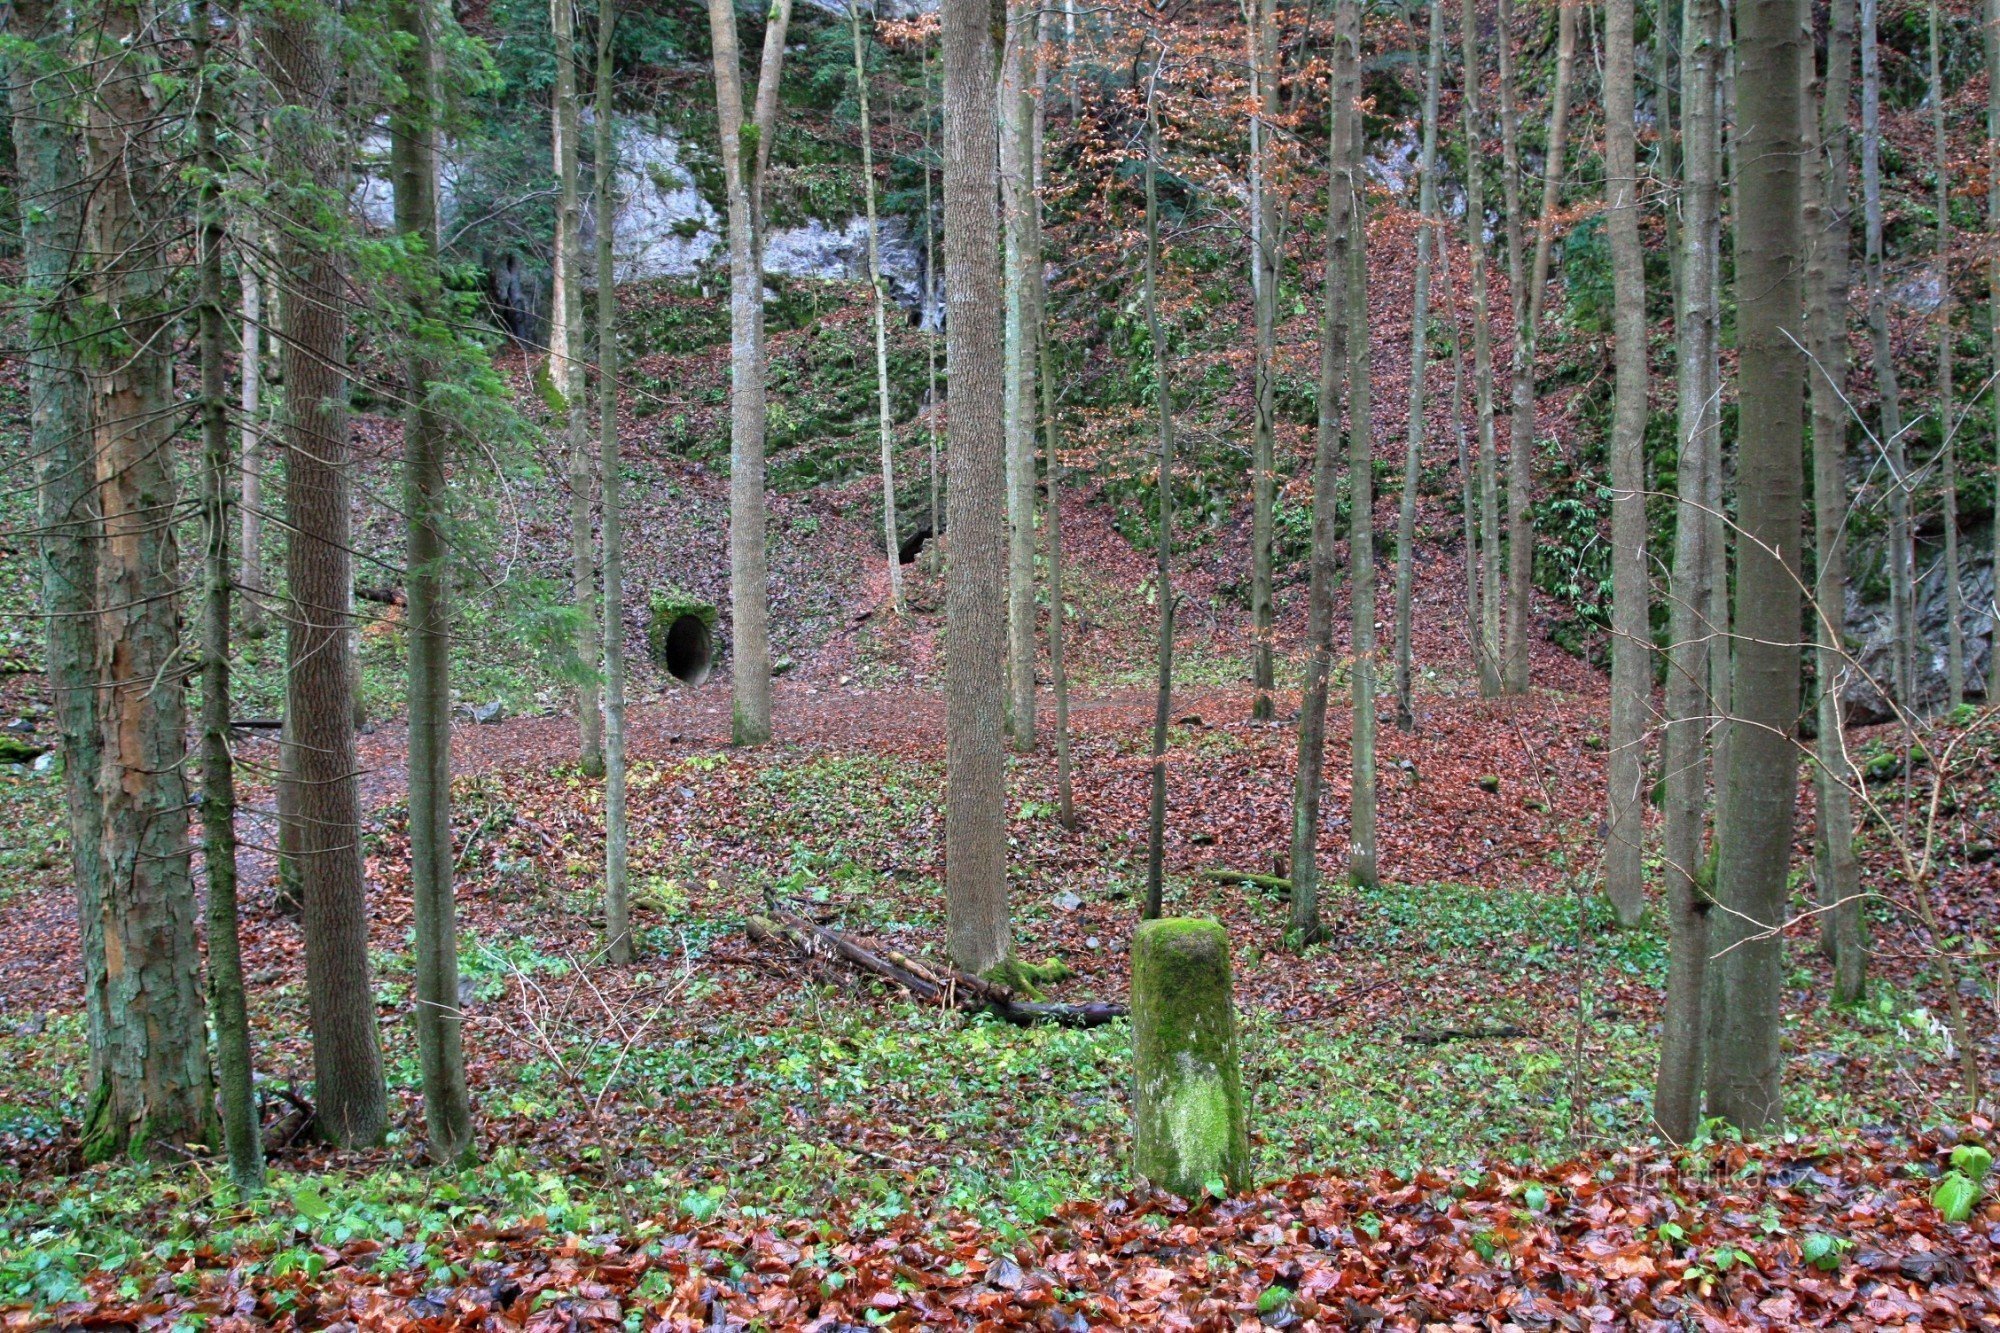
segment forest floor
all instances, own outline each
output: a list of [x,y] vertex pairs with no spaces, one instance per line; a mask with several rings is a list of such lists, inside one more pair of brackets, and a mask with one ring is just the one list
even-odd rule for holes
[[[1794,928],[1787,987],[1788,1132],[1776,1143],[1662,1145],[1648,1114],[1666,948],[1657,927],[1618,933],[1594,893],[1605,699],[1582,671],[1575,687],[1493,702],[1445,685],[1421,696],[1417,734],[1383,731],[1383,889],[1330,892],[1330,942],[1299,955],[1283,949],[1284,903],[1199,878],[1202,868],[1270,869],[1288,831],[1293,728],[1252,722],[1242,687],[1194,687],[1176,697],[1169,769],[1169,912],[1218,916],[1232,933],[1258,1189],[1236,1200],[1172,1201],[1128,1192],[1128,1028],[1020,1029],[932,1009],[840,967],[751,943],[743,919],[775,894],[865,940],[937,961],[942,950],[942,706],[932,689],[781,682],[773,746],[729,750],[727,685],[683,691],[633,709],[632,826],[642,961],[617,969],[597,958],[602,795],[574,769],[569,721],[533,717],[458,729],[456,805],[467,1049],[481,1128],[479,1165],[441,1173],[421,1163],[398,727],[364,738],[374,956],[397,1131],[379,1152],[335,1155],[294,1135],[279,1090],[306,1090],[302,962],[295,925],[271,910],[254,853],[245,936],[260,1073],[272,1095],[273,1187],[259,1200],[235,1200],[212,1163],[74,1171],[82,1052],[71,913],[52,841],[1,893],[0,1304],[22,1303],[7,1324],[427,1327],[856,1327],[929,1323],[1085,1327],[1597,1325],[1618,1319],[1794,1326],[1993,1326],[2000,1204],[1948,1225],[1928,1197],[1959,1135],[1991,1133],[1963,1112],[1941,987],[1972,992],[1980,1063],[2000,1069],[1989,989],[1945,977],[1900,914],[1873,911],[1880,964],[1866,1004],[1836,1010],[1808,922]],[[1115,688],[1084,693],[1073,708],[1079,828],[1056,822],[1052,745],[1009,761],[1015,926],[1021,955],[1071,965],[1056,999],[1122,999],[1142,868],[1150,698]],[[1977,733],[1942,763],[1959,810],[1940,833],[1954,930],[1990,934],[1999,901],[1990,853],[2000,738]],[[1333,712],[1324,854],[1336,865],[1346,839],[1347,713]],[[53,779],[3,776],[10,828],[59,826]],[[1887,874],[1895,842],[1890,821],[1867,833],[1871,875]]]

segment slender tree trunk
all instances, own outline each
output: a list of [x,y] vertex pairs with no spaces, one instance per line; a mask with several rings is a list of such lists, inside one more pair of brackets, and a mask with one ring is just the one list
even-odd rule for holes
[[1175,598],[1171,571],[1175,442],[1169,354],[1159,313],[1158,278],[1161,245],[1156,173],[1160,142],[1153,88],[1149,85],[1147,107],[1144,307],[1152,350],[1158,430],[1158,535],[1155,583],[1159,609],[1156,694],[1151,746],[1147,893],[1143,917],[1149,920],[1161,916],[1164,886],[1164,835],[1166,812],[1166,751],[1172,699],[1172,668]]
[[1852,1003],[1860,998],[1868,960],[1860,904],[1859,866],[1853,843],[1852,770],[1847,754],[1839,695],[1852,670],[1844,642],[1847,519],[1846,446],[1849,408],[1844,395],[1848,366],[1846,329],[1850,226],[1848,113],[1855,34],[1855,0],[1834,0],[1830,12],[1823,94],[1816,107],[1809,96],[1802,124],[1815,138],[1805,158],[1806,237],[1811,247],[1806,269],[1808,348],[1816,365],[1808,371],[1812,417],[1816,577],[1814,591],[1817,682],[1816,799],[1816,873],[1823,949],[1835,960],[1835,1002]]
[[1479,523],[1476,468],[1465,422],[1464,364],[1462,327],[1448,266],[1449,246],[1441,241],[1437,251],[1438,280],[1445,296],[1445,317],[1449,331],[1452,376],[1451,409],[1460,479],[1464,590],[1464,626],[1468,644],[1472,647],[1475,659],[1479,657],[1480,630]]
[[951,410],[950,558],[947,570],[947,762],[946,885],[949,951],[954,963],[970,972],[984,973],[1006,961],[1012,953],[1008,903],[1003,712],[1006,621],[1000,592],[1006,575],[1000,232],[993,168],[999,150],[992,0],[943,0],[941,11],[944,93],[945,287],[950,308],[946,328]]
[[1251,578],[1253,719],[1268,720],[1273,714],[1275,612],[1273,586],[1274,507],[1277,485],[1275,447],[1275,367],[1277,305],[1283,243],[1278,205],[1266,156],[1269,136],[1264,123],[1279,112],[1276,0],[1251,0],[1246,5],[1254,112],[1250,118],[1251,260],[1255,331],[1255,416],[1252,453],[1252,561]]
[[1413,296],[1410,407],[1405,462],[1399,507],[1395,580],[1395,656],[1396,726],[1407,734],[1416,730],[1413,702],[1413,656],[1412,645],[1416,502],[1426,430],[1425,414],[1431,263],[1437,221],[1436,158],[1440,77],[1444,37],[1442,0],[1429,0],[1430,27],[1425,82],[1415,284]]
[[1466,143],[1466,219],[1472,299],[1474,393],[1478,418],[1479,554],[1478,558],[1479,614],[1474,648],[1482,695],[1490,697],[1500,693],[1500,635],[1498,477],[1487,242],[1484,185],[1485,142],[1479,97],[1481,84],[1477,0],[1461,0],[1462,96]]
[[97,678],[96,565],[99,533],[89,405],[77,344],[69,339],[68,281],[84,253],[78,108],[65,85],[48,76],[72,56],[71,36],[58,8],[39,0],[15,0],[11,34],[18,42],[8,73],[12,140],[21,231],[30,427],[26,448],[38,464],[38,575],[47,622],[44,671],[61,740],[70,871],[77,905],[88,1060],[86,1087],[94,1101],[104,1081],[107,1025],[102,812],[98,790],[100,755]]
[[1608,0],[1606,13],[1604,94],[1607,229],[1613,268],[1616,399],[1611,443],[1613,616],[1611,709],[1608,766],[1608,817],[1604,868],[1605,890],[1621,927],[1636,926],[1645,907],[1643,870],[1644,746],[1652,683],[1650,621],[1647,591],[1644,434],[1648,410],[1648,349],[1635,139],[1634,0]]
[[1791,734],[1798,712],[1799,678],[1802,358],[1792,335],[1801,320],[1800,55],[1804,17],[1799,0],[1745,0],[1738,33],[1740,142],[1736,250],[1739,303],[1739,555],[1736,591],[1732,734],[1724,800],[1730,811],[1720,846],[1717,887],[1729,914],[1720,968],[1722,1002],[1715,1016],[1707,1073],[1710,1110],[1747,1132],[1759,1132],[1781,1121],[1782,939],[1796,791],[1796,749]]
[[1535,365],[1537,334],[1550,260],[1555,211],[1559,203],[1566,134],[1569,93],[1576,41],[1576,0],[1559,5],[1559,39],[1542,195],[1532,269],[1526,263],[1521,192],[1520,118],[1514,74],[1512,9],[1510,0],[1500,0],[1498,34],[1504,189],[1508,214],[1506,241],[1515,326],[1508,470],[1508,557],[1502,680],[1506,693],[1526,693],[1530,682],[1529,626],[1533,580],[1532,457],[1535,441]]
[[1938,379],[1939,417],[1942,440],[1941,459],[1947,625],[1947,703],[1954,710],[1964,702],[1965,689],[1962,588],[1958,528],[1957,408],[1954,385],[1954,292],[1951,259],[1952,233],[1950,214],[1952,174],[1945,115],[1946,84],[1943,71],[1940,10],[1937,0],[1931,0],[1928,17],[1930,94],[1932,109],[1937,220],[1936,259],[1940,292],[1938,319]]
[[596,778],[604,773],[602,683],[597,673],[600,657],[597,547],[592,517],[596,448],[591,436],[583,346],[583,254],[581,242],[580,115],[576,75],[575,0],[550,0],[555,72],[551,123],[558,188],[552,291],[549,382],[565,419],[568,467],[572,595],[577,616],[575,652],[584,674],[577,687],[580,763],[585,774]]
[[894,437],[888,368],[884,286],[879,257],[874,174],[864,37],[858,0],[850,0],[849,13],[852,32],[862,148],[869,273],[873,297],[873,318],[878,399],[878,426],[883,493],[886,558],[891,607],[899,617],[904,609],[894,473]]
[[229,498],[232,485],[227,409],[226,324],[222,254],[227,235],[221,200],[225,169],[219,145],[217,71],[210,64],[214,10],[205,4],[191,12],[191,47],[198,84],[195,107],[197,157],[200,164],[198,262],[198,340],[203,448],[202,493],[204,564],[202,627],[202,786],[200,801],[206,892],[210,1018],[214,1029],[223,1132],[231,1177],[240,1195],[247,1196],[263,1188],[264,1170],[238,927],[236,799],[230,732],[230,639],[231,591]]
[[999,161],[1005,267],[1004,424],[1007,469],[1008,557],[1008,728],[1014,750],[1032,751],[1035,732],[1034,660],[1035,616],[1033,565],[1036,514],[1033,451],[1033,353],[1026,343],[1030,332],[1026,311],[1029,267],[1040,259],[1030,254],[1029,223],[1033,205],[1029,160],[1032,108],[1027,69],[1032,59],[1033,5],[1027,0],[999,0],[1005,7],[1005,38],[999,89]]
[[[1984,44],[1988,84],[1986,158],[1988,183],[1987,210],[1989,233],[2000,233],[2000,0],[1986,0]],[[1996,573],[1992,605],[1988,609],[1988,635],[1989,657],[1986,702],[1990,705],[2000,701],[2000,573]],[[1988,260],[1989,344],[1996,372],[2000,372],[2000,247],[1994,247]],[[1991,568],[2000,572],[2000,468],[1995,469],[1994,483]],[[2000,440],[2000,392],[1991,393],[1994,415],[1993,436]]]
[[[474,1153],[475,1143],[462,1043],[451,821],[448,553],[443,530],[447,512],[445,424],[430,400],[440,369],[428,349],[451,336],[438,311],[437,102],[432,25],[440,20],[428,0],[394,0],[388,19],[399,38],[398,73],[403,93],[389,115],[396,222],[416,267],[408,281],[411,351],[407,365],[409,403],[405,424],[404,488],[406,521],[408,622],[408,789],[412,899],[416,944],[416,1001],[413,1017],[419,1051],[429,1155],[438,1164],[460,1163]],[[569,365],[578,349],[569,343]]]
[[240,612],[245,633],[252,638],[262,638],[269,632],[262,599],[268,595],[263,574],[262,422],[261,418],[264,308],[258,226],[251,222],[241,230],[237,249],[241,315],[239,412],[240,430],[240,553],[237,584],[247,592]]
[[1676,541],[1669,605],[1670,621],[1662,766],[1665,787],[1662,872],[1670,951],[1654,1112],[1660,1132],[1678,1144],[1692,1139],[1701,1119],[1701,1088],[1706,1031],[1704,1016],[1714,879],[1703,845],[1709,774],[1703,753],[1709,726],[1709,675],[1718,630],[1709,620],[1711,560],[1707,547],[1713,528],[1707,518],[1709,455],[1717,446],[1719,430],[1719,210],[1720,130],[1716,96],[1722,39],[1719,0],[1686,0],[1681,57],[1683,104],[1682,260],[1678,336],[1678,438]]
[[362,870],[354,727],[355,667],[349,630],[351,589],[351,446],[347,413],[345,290],[341,248],[322,232],[315,193],[344,194],[346,180],[334,106],[335,68],[317,12],[290,8],[276,11],[264,37],[273,91],[282,109],[274,118],[272,161],[288,165],[308,191],[280,193],[277,268],[283,285],[285,503],[289,597],[285,758],[295,816],[292,833],[300,889],[318,1125],[340,1147],[378,1143],[387,1129],[387,1106],[367,945],[367,905]]
[[[747,133],[733,0],[708,0],[730,235],[731,293],[731,493],[732,743],[745,746],[767,743],[772,735],[765,496],[765,353],[763,327],[762,189],[776,118],[778,87],[792,0],[775,0],[768,16],[754,108]],[[745,144],[755,145],[746,161]]]
[[84,124],[86,206],[83,254],[89,270],[89,298],[120,337],[85,339],[82,353],[91,413],[91,453],[104,530],[96,561],[97,650],[95,663],[101,750],[99,782],[104,891],[101,907],[106,978],[105,1066],[83,1126],[86,1163],[126,1154],[172,1160],[187,1146],[213,1143],[216,1128],[202,993],[188,833],[180,624],[175,597],[179,561],[173,523],[177,502],[172,435],[172,301],[168,288],[177,230],[163,213],[166,171],[154,96],[159,19],[136,4],[119,2],[98,10],[78,56],[93,71]]
[[1911,491],[1903,432],[1899,380],[1893,360],[1884,274],[1882,175],[1880,160],[1880,60],[1877,28],[1878,0],[1860,0],[1862,97],[1861,144],[1868,323],[1880,402],[1878,443],[1889,473],[1889,529],[1886,548],[1893,629],[1892,686],[1898,704],[1914,708],[1917,660],[1911,505]]
[[605,920],[607,956],[615,966],[632,963],[635,953],[629,918],[629,822],[627,812],[628,771],[625,699],[622,464],[617,426],[618,354],[614,227],[616,222],[613,41],[618,0],[599,0],[595,96],[595,193],[598,389],[600,473],[603,479],[604,694],[606,773],[606,861]]
[[[1652,75],[1655,97],[1655,174],[1662,183],[1678,179],[1678,126],[1675,116],[1675,86],[1676,62],[1672,44],[1677,22],[1674,0],[1655,0],[1652,61]],[[1680,234],[1679,201],[1663,189],[1661,210],[1664,246],[1667,253],[1673,310],[1677,316],[1680,308],[1683,255]]]
[[[1365,117],[1357,112],[1348,119],[1348,170],[1351,198],[1348,294],[1350,534],[1350,641],[1354,658],[1351,679],[1352,708],[1349,883],[1359,888],[1378,885],[1376,830],[1377,653],[1372,420],[1366,197],[1364,187]],[[1344,35],[1358,98],[1361,61],[1361,19],[1359,3]]]
[[1352,275],[1348,248],[1354,244],[1354,184],[1348,147],[1360,73],[1348,66],[1355,47],[1346,36],[1359,23],[1358,0],[1340,0],[1332,59],[1326,252],[1313,483],[1313,527],[1308,588],[1307,657],[1301,694],[1291,845],[1292,907],[1288,937],[1300,949],[1325,938],[1319,911],[1320,871],[1317,846],[1324,779],[1326,711],[1333,650],[1341,394],[1350,365],[1347,342],[1350,327],[1349,284]]
[[[1048,294],[1044,266],[1038,262],[1031,270],[1033,320],[1046,459],[1050,609],[1049,643],[1056,729],[1058,816],[1065,829],[1076,829],[1068,708],[1068,688],[1064,636],[1063,556],[1060,507],[1062,473],[1052,352],[1049,337]],[[1042,227],[1040,189],[1043,182],[1045,125],[1047,102],[1046,62],[1038,62],[1032,161],[1036,188],[1033,220],[1039,248]]]
[[934,230],[935,208],[933,190],[930,95],[931,77],[927,40],[922,53],[922,93],[924,209],[924,284],[923,307],[920,316],[926,351],[929,458],[929,491],[931,537],[927,548],[931,572],[936,575],[942,568],[943,535],[945,515],[940,470],[940,432],[938,426],[942,409],[938,383],[938,334],[941,321],[932,303],[941,300],[936,280],[937,239]]

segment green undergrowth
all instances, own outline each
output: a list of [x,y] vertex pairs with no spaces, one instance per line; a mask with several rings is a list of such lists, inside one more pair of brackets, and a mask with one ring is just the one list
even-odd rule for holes
[[[941,886],[916,864],[885,874],[884,849],[936,837],[936,775],[931,766],[881,755],[776,746],[752,756],[718,750],[634,771],[635,809],[701,797],[700,838],[641,819],[633,856],[645,961],[619,979],[628,1006],[615,1029],[582,983],[575,926],[593,907],[585,886],[547,883],[507,900],[505,924],[467,925],[460,962],[482,1057],[473,1065],[485,1160],[464,1172],[417,1169],[416,1059],[400,1020],[384,1027],[401,1136],[383,1153],[308,1179],[283,1159],[268,1196],[239,1205],[210,1167],[105,1166],[75,1177],[0,1178],[0,1301],[60,1302],[100,1265],[145,1282],[204,1248],[274,1267],[319,1263],[312,1244],[382,1241],[378,1263],[427,1271],[466,1256],[450,1232],[533,1222],[553,1234],[634,1234],[661,1216],[814,1218],[847,1232],[911,1215],[929,1222],[969,1214],[1011,1236],[1038,1225],[1065,1199],[1100,1198],[1130,1186],[1130,1026],[1027,1030],[932,1009],[843,969],[763,953],[760,967],[743,968],[742,918],[771,890],[888,945],[937,956],[942,935]],[[1300,957],[1280,949],[1286,904],[1239,888],[1175,879],[1173,911],[1220,915],[1231,927],[1255,1179],[1310,1172],[1549,1166],[1585,1149],[1647,1141],[1665,951],[1655,927],[1616,933],[1601,902],[1567,888],[1409,883],[1331,892],[1324,906],[1333,941]],[[1944,1028],[1915,993],[1878,983],[1863,1006],[1788,1005],[1788,1121],[1795,1133],[1838,1140],[1867,1124],[1918,1125],[1938,1104],[1912,1092],[1948,1084],[1953,1060]],[[0,1021],[0,1137],[28,1146],[58,1138],[79,1116],[82,1032],[74,1015],[26,1025]],[[1067,871],[1049,878],[1089,904],[1071,913],[1021,906],[1016,945],[1024,958],[1067,956],[1086,976],[1050,986],[1052,999],[1119,998],[1125,930],[1102,873]],[[303,990],[274,984],[260,993],[260,1039],[303,1047]],[[492,825],[484,845],[511,859],[504,830],[536,815],[528,796],[486,792],[467,817]],[[399,1013],[412,983],[407,943],[376,957],[385,1013]],[[1824,994],[1820,965],[1803,940],[1793,946],[1788,994]],[[560,998],[524,1039],[531,994]]]

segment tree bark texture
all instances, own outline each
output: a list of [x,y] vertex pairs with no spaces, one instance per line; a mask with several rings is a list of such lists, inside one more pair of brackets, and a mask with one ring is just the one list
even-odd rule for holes
[[944,236],[948,371],[951,394],[949,528],[951,549],[947,569],[947,770],[946,877],[949,954],[967,972],[982,974],[1010,957],[1003,725],[1006,647],[1005,587],[1006,565],[1000,224],[993,172],[999,148],[992,0],[943,0],[941,11],[944,90]]
[[160,109],[153,94],[158,16],[134,3],[112,3],[99,10],[82,52],[93,73],[83,132],[86,203],[82,249],[89,280],[82,318],[97,330],[81,344],[102,535],[96,557],[96,679],[100,750],[98,785],[104,891],[99,905],[105,965],[105,1062],[82,1129],[87,1163],[123,1154],[171,1159],[185,1147],[211,1144],[216,1133],[190,860],[180,625],[176,599],[180,556],[172,527],[178,501],[174,470],[170,273],[177,230],[165,214],[166,174]]
[[296,816],[292,832],[300,891],[318,1126],[336,1146],[374,1145],[387,1131],[387,1108],[367,941],[367,908],[362,869],[354,728],[355,665],[351,643],[351,448],[347,408],[345,286],[340,247],[321,231],[316,195],[342,196],[347,185],[335,106],[335,69],[321,14],[290,6],[275,13],[264,38],[274,96],[272,160],[295,174],[277,212],[277,281],[282,284],[285,492],[289,584],[285,756]]

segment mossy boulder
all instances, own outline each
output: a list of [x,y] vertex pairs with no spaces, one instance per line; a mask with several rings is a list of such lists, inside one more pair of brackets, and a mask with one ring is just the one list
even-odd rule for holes
[[676,679],[689,684],[699,684],[706,679],[714,663],[715,653],[714,633],[718,617],[715,605],[676,591],[659,591],[650,598],[647,631],[647,645],[650,658]]
[[1131,964],[1132,1039],[1135,1071],[1134,1172],[1152,1184],[1186,1198],[1199,1198],[1217,1185],[1233,1193],[1248,1184],[1249,1152],[1227,931],[1215,920],[1170,918],[1141,923],[1133,938]]

